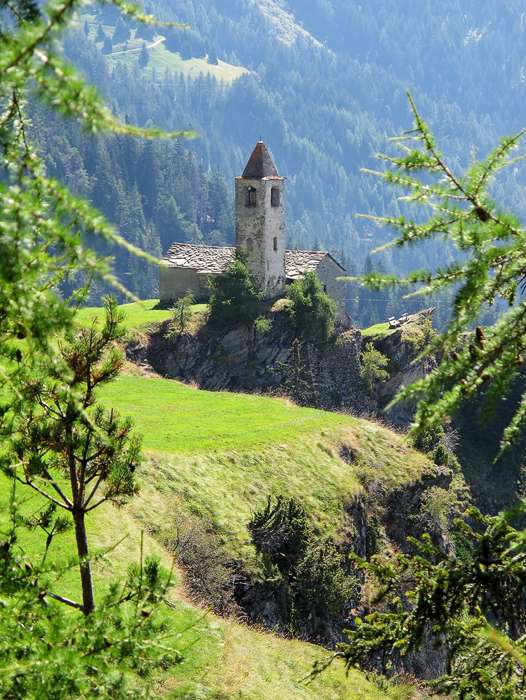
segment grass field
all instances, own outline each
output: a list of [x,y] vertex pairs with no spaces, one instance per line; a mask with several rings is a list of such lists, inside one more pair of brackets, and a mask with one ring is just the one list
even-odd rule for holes
[[[298,700],[343,700],[349,698],[406,700],[411,697],[410,689],[404,686],[394,687],[389,692],[381,691],[358,672],[352,672],[347,678],[341,665],[336,664],[312,684],[301,682],[312,669],[314,662],[326,658],[328,653],[317,647],[297,641],[285,640],[227,619],[220,619],[199,609],[180,598],[175,588],[172,597],[173,607],[163,610],[183,657],[184,661],[156,677],[153,696],[185,700],[266,700],[270,697]],[[110,579],[122,577],[129,563],[139,561],[141,526],[128,508],[118,510],[109,506],[98,510],[90,519],[89,534],[98,551],[106,550],[124,537],[124,541],[106,557],[98,561],[95,567],[95,579],[99,597]],[[67,560],[73,550],[73,538],[70,532],[58,540],[51,558],[57,568]],[[56,591],[76,599],[80,597],[76,569],[71,569],[56,584]],[[38,560],[42,553],[42,536],[32,531],[21,537],[20,544],[31,557]],[[170,558],[155,540],[146,534],[144,538],[144,553],[159,555],[167,568],[171,566]],[[20,489],[19,497],[24,513],[31,514],[38,506],[40,498]],[[7,497],[9,490],[6,478],[0,475],[0,525],[5,522]]]
[[[139,559],[141,532],[144,532],[145,553],[158,553],[166,567],[172,565],[169,553],[161,544],[174,535],[178,514],[202,517],[213,525],[228,551],[249,561],[254,556],[245,526],[253,510],[263,504],[270,493],[299,497],[322,531],[336,533],[342,522],[344,502],[361,491],[364,479],[377,482],[381,488],[400,485],[419,476],[428,467],[424,458],[409,448],[403,438],[373,423],[337,414],[297,407],[283,400],[219,392],[204,392],[167,379],[137,375],[124,375],[101,391],[101,400],[132,417],[143,438],[146,458],[139,475],[140,494],[121,510],[108,505],[90,515],[88,526],[92,552],[110,552],[94,563],[98,598],[111,578],[123,576],[129,564]],[[204,611],[185,600],[177,572],[171,607],[164,611],[185,660],[157,677],[153,696],[183,700],[341,700],[416,700],[420,696],[412,685],[378,687],[357,670],[347,676],[341,665],[335,664],[309,685],[303,681],[316,661],[327,657],[325,650],[299,641],[284,639]],[[128,329],[145,328],[166,318],[167,311],[154,311],[155,301],[126,305]],[[58,540],[50,557],[57,568],[71,558],[73,539],[71,531]],[[43,540],[37,531],[22,534],[20,544],[35,561],[41,557]],[[79,589],[76,570],[70,569],[57,585],[57,592],[79,599]],[[25,514],[35,513],[41,497],[19,488],[18,499]],[[0,525],[5,522],[9,489],[7,479],[0,475]],[[80,311],[81,323],[102,314],[101,308]],[[352,456],[351,465],[339,457],[343,445]],[[124,536],[124,541],[109,551]]]
[[[149,49],[149,64],[141,70],[148,76],[152,77],[154,72],[161,79],[164,75],[166,70],[184,75],[190,78],[197,78],[201,76],[210,76],[228,85],[249,72],[245,67],[235,66],[219,60],[217,64],[208,63],[207,57],[186,59],[181,58],[180,54],[170,52],[163,43],[159,43]],[[122,51],[121,47],[116,47],[115,52],[106,56],[107,61],[113,65],[120,63],[127,65],[136,65],[143,42],[141,40],[136,48],[130,50]]]
[[[144,331],[167,320],[171,317],[171,311],[168,309],[160,309],[154,308],[159,304],[158,300],[144,300],[144,301],[120,305],[118,309],[126,315],[123,324],[127,330],[139,330]],[[104,319],[104,307],[87,307],[79,309],[77,313],[77,320],[82,325],[87,325],[95,319]],[[194,314],[199,314],[205,312],[208,307],[206,304],[196,304],[191,307]]]
[[[217,64],[209,63],[207,56],[188,59],[183,59],[180,54],[169,51],[164,44],[164,38],[162,34],[156,35],[153,40],[145,42],[142,38],[135,38],[135,30],[131,37],[126,43],[114,44],[112,53],[105,55],[106,60],[112,65],[119,63],[136,66],[144,42],[148,48],[149,56],[148,65],[142,69],[146,76],[153,77],[154,72],[159,79],[163,78],[166,70],[193,78],[201,76],[210,76],[226,84],[230,84],[249,72],[245,67],[230,64],[219,59]],[[93,22],[93,16],[84,14],[80,18],[78,26],[84,28],[84,21],[87,20],[90,38],[94,41],[99,23]],[[104,30],[107,36],[112,37],[115,28],[109,25],[105,25]],[[97,43],[99,50],[102,46],[102,41]]]
[[289,401],[262,397],[255,395],[196,390],[182,383],[161,378],[124,375],[104,388],[103,399],[122,413],[131,416],[144,436],[146,449],[172,454],[207,454],[213,452],[232,450],[243,451],[268,444],[294,441],[319,429],[348,424],[351,419],[339,414],[298,407]]
[[[143,468],[141,493],[125,508],[105,507],[91,515],[88,532],[96,550],[105,550],[124,537],[120,545],[95,565],[99,597],[108,579],[123,575],[129,563],[138,560],[141,531],[145,532],[145,553],[157,553],[169,568],[170,558],[159,542],[181,504],[207,517],[216,517],[216,525],[234,540],[240,538],[250,509],[271,491],[301,496],[309,508],[320,508],[319,523],[331,527],[337,520],[342,500],[360,488],[355,471],[337,456],[337,440],[352,441],[360,465],[388,478],[408,478],[425,468],[423,459],[409,450],[398,437],[370,423],[292,406],[278,400],[201,392],[168,380],[124,376],[106,389],[103,397],[125,413],[133,413],[151,459]],[[173,632],[181,634],[177,642],[185,661],[157,677],[154,696],[186,700],[267,700],[272,697],[286,700],[382,700],[414,700],[416,689],[403,685],[380,689],[355,670],[347,676],[338,663],[309,685],[303,681],[315,661],[326,658],[327,652],[317,647],[297,641],[283,639],[233,621],[206,614],[180,597],[176,588],[173,597],[174,607],[165,611]],[[33,531],[23,536],[20,543],[35,560],[41,556],[42,538]],[[65,595],[79,598],[76,570],[70,570],[56,589]],[[66,534],[52,556],[58,566],[72,550],[72,533]],[[24,513],[34,513],[41,497],[18,491]],[[7,480],[0,476],[0,523],[6,514]],[[159,440],[157,420],[168,433],[180,430],[182,434],[165,442]],[[214,445],[216,449],[202,448],[191,423],[200,420],[203,445]],[[244,431],[240,432],[231,423],[244,417]],[[230,441],[234,430],[238,446],[234,452]],[[252,434],[252,421],[258,424],[256,435]],[[242,412],[235,407],[236,400],[243,406]]]
[[[284,400],[220,392],[205,392],[168,379],[134,376],[123,376],[103,390],[102,399],[124,415],[131,416],[143,438],[143,445],[148,459],[144,467],[146,488],[154,488],[148,499],[154,507],[141,517],[159,532],[163,532],[170,513],[180,512],[199,516],[212,524],[232,553],[250,561],[254,555],[245,526],[253,511],[264,503],[270,494],[299,497],[321,528],[329,532],[337,530],[342,523],[344,502],[362,490],[361,483],[365,477],[380,481],[387,487],[398,486],[421,475],[427,464],[421,455],[409,449],[404,439],[373,423],[338,414],[298,407]],[[343,446],[355,456],[351,466],[339,456]]]
[[369,327],[361,330],[362,336],[365,338],[376,338],[383,337],[392,333],[397,329],[389,329],[389,323],[385,322],[386,323],[379,323]]

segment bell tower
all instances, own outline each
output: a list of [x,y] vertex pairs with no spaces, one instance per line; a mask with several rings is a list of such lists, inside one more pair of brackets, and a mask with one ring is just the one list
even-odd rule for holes
[[235,178],[235,202],[236,248],[245,254],[249,270],[267,299],[278,296],[284,290],[285,280],[285,243],[284,190],[285,178],[279,176],[268,149],[260,140],[256,145],[242,175]]

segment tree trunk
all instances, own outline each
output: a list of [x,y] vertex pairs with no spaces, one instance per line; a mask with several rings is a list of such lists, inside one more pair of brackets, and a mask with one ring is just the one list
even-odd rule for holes
[[80,571],[82,588],[83,610],[84,614],[87,615],[93,612],[95,607],[91,569],[89,558],[87,535],[85,523],[85,513],[81,510],[74,510],[73,515],[74,519],[77,550],[80,562]]

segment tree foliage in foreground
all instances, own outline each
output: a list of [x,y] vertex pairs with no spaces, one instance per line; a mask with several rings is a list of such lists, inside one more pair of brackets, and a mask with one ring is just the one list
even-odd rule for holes
[[380,556],[361,563],[370,581],[379,591],[373,604],[381,609],[355,621],[354,629],[348,631],[348,641],[341,645],[338,654],[344,658],[348,667],[379,667],[383,673],[400,666],[408,652],[421,650],[424,644],[431,654],[434,644],[438,653],[445,653],[445,674],[430,684],[439,692],[465,700],[491,700],[498,698],[521,700],[526,697],[526,611],[523,603],[526,593],[526,540],[524,534],[511,526],[506,515],[484,516],[473,508],[469,513],[470,523],[457,521],[460,556],[445,553],[433,545],[427,536],[420,541],[411,541],[418,551],[416,556],[400,554],[387,560]]
[[[43,559],[39,565],[20,554],[23,538],[18,539],[22,523],[13,504],[12,529],[0,543],[0,652],[2,697],[138,697],[139,689],[126,690],[126,674],[142,675],[175,656],[169,645],[162,650],[162,636],[154,610],[166,592],[167,580],[156,561],[148,560],[131,569],[125,585],[114,583],[95,609],[89,577],[90,558],[86,543],[84,515],[105,500],[119,501],[134,491],[132,471],[137,461],[138,445],[128,437],[130,426],[94,404],[93,388],[114,376],[120,361],[112,347],[118,324],[111,307],[101,334],[94,327],[75,335],[73,302],[83,298],[91,281],[98,276],[119,288],[108,259],[101,259],[87,244],[97,238],[141,256],[141,251],[126,243],[95,209],[47,175],[31,143],[26,104],[29,99],[42,102],[60,115],[77,119],[88,132],[104,130],[119,134],[149,137],[185,135],[142,129],[120,123],[61,56],[56,40],[84,4],[83,0],[51,0],[44,5],[28,0],[0,1],[0,319],[0,458],[3,472],[44,496],[44,505],[26,524],[43,531]],[[74,605],[88,615],[64,614],[63,597],[54,593],[60,575],[46,566],[46,555],[55,537],[64,531],[67,520],[56,513],[67,510],[75,523],[78,556],[70,558],[82,573],[83,603]],[[64,300],[58,291],[65,280],[84,278],[86,287]],[[139,21],[153,21],[124,0],[111,0],[112,5]]]
[[[122,318],[114,299],[107,299],[105,324],[99,329],[97,320],[88,327],[76,331],[59,345],[59,352],[67,371],[60,364],[58,372],[22,385],[11,401],[11,409],[0,423],[0,436],[7,458],[0,459],[0,469],[23,485],[28,486],[42,496],[60,512],[68,513],[74,527],[82,590],[82,603],[67,601],[89,615],[96,607],[91,569],[87,524],[88,514],[106,502],[121,505],[136,492],[135,471],[140,463],[140,439],[130,435],[132,422],[119,418],[115,412],[96,403],[95,392],[99,387],[115,378],[123,366],[123,352],[115,343],[123,336],[120,325]],[[18,455],[17,463],[12,462],[12,454]]]
[[[505,212],[491,198],[491,182],[501,170],[515,166],[524,157],[515,153],[526,131],[505,138],[484,160],[473,162],[464,173],[456,172],[438,148],[431,132],[410,98],[414,119],[414,129],[395,140],[404,153],[399,157],[384,155],[378,156],[389,165],[383,172],[369,171],[406,193],[400,199],[418,207],[418,216],[370,217],[379,224],[394,227],[400,234],[389,246],[401,247],[432,239],[440,239],[457,250],[456,262],[430,271],[416,271],[402,280],[374,273],[364,278],[368,284],[381,287],[391,284],[418,285],[418,290],[407,296],[431,294],[447,288],[455,293],[451,319],[445,330],[432,339],[425,352],[429,354],[441,353],[441,361],[433,372],[401,391],[397,399],[419,401],[415,421],[417,428],[435,427],[454,412],[463,400],[483,391],[488,409],[500,401],[523,366],[526,347],[526,302],[524,298],[526,275],[526,228],[512,215]],[[506,447],[518,436],[526,418],[526,392],[512,420],[503,433],[502,448]],[[482,328],[476,323],[488,306],[503,304],[506,308],[493,326]]]
[[[6,532],[0,532],[0,665],[1,671],[0,698],[38,700],[45,698],[99,698],[118,699],[148,697],[148,674],[157,667],[176,663],[181,659],[173,647],[170,633],[155,611],[166,594],[170,580],[155,558],[147,558],[139,565],[130,566],[124,581],[111,587],[101,601],[97,610],[87,617],[67,614],[63,605],[53,600],[52,591],[73,564],[51,565],[30,560],[21,553],[19,540],[24,524],[14,497],[11,502],[11,520]],[[138,676],[144,677],[142,682],[137,681]]]

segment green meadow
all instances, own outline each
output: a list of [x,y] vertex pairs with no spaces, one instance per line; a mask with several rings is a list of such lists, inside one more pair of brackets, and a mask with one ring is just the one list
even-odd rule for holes
[[[203,76],[210,76],[227,85],[232,83],[244,75],[250,72],[242,66],[233,65],[221,60],[216,63],[209,63],[207,56],[183,59],[179,53],[170,51],[164,45],[165,37],[161,34],[157,34],[153,40],[145,40],[135,36],[137,30],[132,30],[132,35],[127,42],[114,44],[111,53],[103,55],[110,65],[114,66],[119,63],[130,66],[136,66],[143,45],[147,45],[149,57],[148,65],[142,69],[150,80],[156,76],[161,79],[167,71],[194,79]],[[87,21],[90,39],[95,40],[98,25],[91,14],[81,14],[77,26],[84,26],[84,22]],[[112,37],[116,28],[110,25],[105,25],[104,30],[107,36]],[[104,43],[98,42],[97,47],[101,50]]]
[[[145,300],[143,301],[119,305],[119,310],[123,312],[125,316],[123,325],[126,330],[131,330],[146,331],[159,324],[167,320],[171,317],[171,311],[168,309],[158,309],[158,300]],[[76,316],[77,321],[80,325],[84,326],[88,325],[96,319],[103,321],[104,317],[104,307],[85,307],[78,310]],[[194,304],[191,311],[196,315],[204,313],[208,307],[206,304]]]
[[[383,483],[386,488],[397,487],[418,477],[428,465],[423,456],[409,448],[404,439],[374,423],[339,414],[298,407],[283,399],[224,392],[206,392],[169,379],[131,375],[124,375],[103,389],[101,399],[124,415],[131,417],[142,437],[146,460],[143,467],[147,488],[153,488],[149,501],[156,504],[144,521],[154,521],[156,531],[166,533],[166,522],[170,513],[196,515],[211,524],[233,554],[250,561],[254,555],[246,527],[253,511],[263,505],[269,495],[293,496],[302,500],[321,530],[336,532],[343,523],[344,505],[355,495],[361,492],[364,479],[374,479]],[[353,463],[349,464],[341,457],[342,453],[353,454]]]
[[[358,471],[338,457],[339,445],[352,443],[362,469],[376,469],[388,479],[412,478],[426,468],[423,458],[407,448],[402,439],[373,424],[340,415],[296,407],[282,400],[232,394],[203,392],[167,379],[124,375],[101,392],[101,400],[133,418],[137,429],[143,436],[146,456],[139,495],[125,508],[105,507],[91,516],[89,530],[95,553],[107,553],[96,560],[95,571],[99,594],[111,578],[123,576],[128,564],[139,559],[141,532],[146,553],[157,553],[168,568],[172,559],[161,543],[174,531],[176,513],[187,512],[210,520],[233,550],[245,556],[249,549],[245,525],[250,514],[271,492],[302,497],[308,509],[319,513],[318,525],[334,530],[338,525],[344,500],[361,489]],[[266,700],[270,697],[291,700],[346,700],[350,698],[406,700],[414,697],[414,687],[401,684],[380,688],[356,670],[347,675],[337,662],[314,682],[304,682],[315,661],[327,658],[325,650],[303,642],[283,639],[230,619],[221,619],[186,601],[180,587],[182,577],[176,571],[172,607],[164,611],[184,660],[155,679],[154,696],[190,700]],[[69,532],[55,544],[50,558],[57,570],[70,557],[74,540]],[[71,568],[57,583],[57,590],[72,597],[79,595],[76,571]],[[42,555],[42,538],[34,531],[23,535],[21,545],[35,559]],[[39,497],[20,487],[17,495],[23,512],[32,514],[41,502]],[[0,477],[0,510],[5,523],[9,490],[6,477]],[[389,468],[382,462],[390,458]]]
[[376,338],[383,337],[390,334],[394,332],[394,330],[389,328],[389,322],[382,322],[361,330],[362,336],[365,338]]
[[[428,466],[424,457],[410,449],[403,438],[376,424],[340,414],[298,407],[283,399],[230,393],[202,391],[172,380],[137,374],[124,374],[100,391],[101,402],[132,418],[137,432],[142,435],[145,459],[139,474],[140,493],[123,509],[106,505],[89,516],[88,527],[99,599],[111,579],[123,577],[129,564],[139,559],[143,537],[145,554],[156,553],[168,569],[174,564],[166,545],[186,516],[200,518],[213,528],[228,553],[243,558],[249,568],[256,558],[245,527],[253,511],[264,504],[269,494],[300,497],[319,530],[337,535],[343,523],[344,503],[363,490],[363,481],[373,479],[387,489],[415,480]],[[175,569],[171,606],[162,609],[184,660],[153,679],[153,696],[186,700],[342,700],[416,700],[419,696],[414,686],[403,683],[378,686],[359,671],[346,672],[338,662],[310,683],[305,681],[316,661],[327,659],[327,650],[296,640],[289,640],[246,625],[237,620],[218,617],[186,599],[182,573]],[[48,559],[56,573],[56,592],[78,599],[80,592],[73,556],[73,535],[71,530],[54,542]],[[128,330],[145,330],[169,318],[169,311],[155,309],[156,300],[122,306]],[[37,531],[23,531],[19,544],[33,560],[41,559],[44,539]],[[20,511],[29,516],[43,504],[40,496],[21,486],[16,490]],[[7,478],[0,475],[0,530],[7,524],[10,488]],[[103,317],[103,309],[82,309],[77,317],[82,325]],[[207,307],[195,306],[196,315]]]
[[116,408],[120,412],[133,418],[144,438],[145,449],[172,454],[203,454],[228,450],[244,450],[278,442],[282,443],[300,438],[320,428],[328,428],[351,423],[350,419],[339,414],[298,407],[287,400],[262,397],[255,395],[197,390],[177,381],[154,377],[124,375],[105,387],[101,395],[104,401]]

